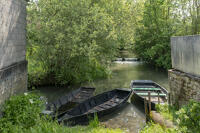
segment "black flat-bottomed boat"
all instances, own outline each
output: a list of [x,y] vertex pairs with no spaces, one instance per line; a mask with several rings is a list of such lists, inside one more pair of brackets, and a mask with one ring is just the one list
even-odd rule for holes
[[154,111],[155,107],[155,104],[160,103],[162,104],[167,102],[168,96],[168,91],[164,88],[162,87],[158,84],[157,83],[150,80],[132,80],[130,86],[133,91],[133,96],[132,100],[133,99],[139,103],[144,104],[144,99],[148,100],[149,96],[149,92],[150,94],[150,96],[152,104],[152,108]]
[[73,91],[72,91],[52,102],[47,104],[46,107],[46,108],[43,112],[43,114],[48,114],[52,116],[53,118],[55,115],[59,115],[58,116],[64,112],[65,112],[70,109],[74,107],[78,104],[84,101],[85,100],[86,100],[93,96],[93,94],[95,90],[95,88],[87,87],[81,87],[77,89]]
[[58,117],[58,122],[62,122],[67,123],[71,125],[84,123],[89,121],[89,118],[93,118],[95,114],[99,117],[111,113],[117,109],[121,107],[126,103],[130,96],[132,92],[131,90],[114,89],[114,90],[106,92],[90,98],[79,104],[79,105],[72,109],[64,113]]

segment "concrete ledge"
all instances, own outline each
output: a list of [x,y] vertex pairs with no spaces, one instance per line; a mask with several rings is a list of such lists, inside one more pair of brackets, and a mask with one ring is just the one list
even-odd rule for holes
[[173,69],[168,70],[169,73],[174,73],[181,76],[185,76],[189,78],[193,78],[191,79],[195,80],[199,81],[200,79],[200,77],[199,76],[188,73],[183,72],[179,70]]

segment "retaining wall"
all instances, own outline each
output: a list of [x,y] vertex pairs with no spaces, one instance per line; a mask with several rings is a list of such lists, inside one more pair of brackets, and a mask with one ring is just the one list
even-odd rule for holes
[[196,76],[180,71],[176,70],[177,69],[173,69],[168,71],[169,82],[171,101],[174,104],[181,106],[187,103],[191,99],[193,99],[200,102],[200,77]]
[[16,93],[20,93],[26,91],[27,87],[27,71],[26,50],[26,4],[25,0],[0,0],[0,105],[6,99],[10,96]]
[[172,103],[181,106],[187,103],[191,99],[193,99],[197,101],[200,101],[200,35],[195,35],[193,36],[186,36],[172,37],[171,39],[171,43],[172,65],[173,69],[168,71],[169,83],[171,95],[171,99]]
[[171,47],[172,63],[172,67],[175,69],[180,70],[184,72],[199,76],[200,76],[200,35],[195,35],[193,36],[186,36],[172,37],[171,40]]

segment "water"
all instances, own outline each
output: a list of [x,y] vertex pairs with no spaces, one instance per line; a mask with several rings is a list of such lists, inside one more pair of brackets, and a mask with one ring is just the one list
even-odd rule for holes
[[[139,62],[115,62],[111,68],[113,72],[111,78],[107,79],[98,80],[94,82],[90,83],[83,83],[82,86],[89,86],[96,87],[95,95],[115,88],[129,88],[131,80],[141,79],[152,80],[158,83],[162,86],[168,89],[168,82],[167,73],[159,70],[155,70],[155,69],[143,63]],[[145,117],[143,111],[139,109],[134,105],[130,102],[121,109],[114,112],[110,115],[104,117],[99,120],[107,127],[112,128],[118,128],[122,129],[127,132],[134,133],[138,133],[145,124]],[[62,88],[48,87],[44,87],[40,88],[41,93],[47,96],[50,102],[51,101],[55,99],[58,98],[69,91],[69,90],[73,88],[65,88],[61,87]],[[74,88],[78,88],[78,86],[74,87]]]
[[91,83],[85,83],[81,85],[86,86],[90,86],[95,87],[97,88],[96,93],[97,94],[102,93],[102,92],[116,88],[129,88],[131,80],[152,80],[158,83],[162,86],[168,89],[169,88],[168,83],[167,73],[159,70],[156,70],[148,65],[145,64],[141,62],[115,62],[111,68],[112,72],[113,70],[112,77],[108,79],[99,80]]

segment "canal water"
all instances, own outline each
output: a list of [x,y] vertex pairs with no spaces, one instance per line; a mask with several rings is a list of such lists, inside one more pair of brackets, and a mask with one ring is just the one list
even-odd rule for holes
[[[168,83],[167,72],[164,72],[160,70],[157,70],[141,62],[115,62],[111,68],[112,72],[112,76],[108,79],[106,79],[98,80],[94,82],[86,83],[82,84],[82,86],[88,86],[95,87],[96,89],[95,94],[97,94],[110,90],[117,88],[129,88],[131,80],[136,80],[140,79],[144,80],[152,80],[158,83],[164,87],[168,89]],[[101,123],[104,125],[109,128],[118,128],[122,129],[127,132],[132,133],[137,133],[144,127],[145,123],[145,119],[144,112],[134,105],[133,105],[130,100],[123,108],[114,112],[110,115],[104,117],[100,119]],[[52,101],[60,97],[64,94],[65,94],[70,91],[68,90],[73,89],[73,88],[66,88],[62,87],[58,88],[52,87],[43,87],[39,89],[41,93],[45,95],[49,100],[50,101]],[[75,88],[79,87],[80,86],[76,86]]]

